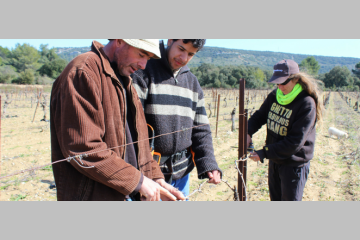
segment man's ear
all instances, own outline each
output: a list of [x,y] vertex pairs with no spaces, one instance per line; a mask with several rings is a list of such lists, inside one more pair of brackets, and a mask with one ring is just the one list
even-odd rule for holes
[[121,39],[116,39],[116,47],[120,47],[123,42],[123,40]]
[[167,46],[171,46],[172,42],[173,44],[173,39],[168,39],[167,44]]

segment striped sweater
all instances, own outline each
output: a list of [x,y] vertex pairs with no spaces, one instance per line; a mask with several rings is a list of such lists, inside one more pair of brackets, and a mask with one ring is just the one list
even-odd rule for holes
[[[197,168],[199,180],[208,177],[206,172],[214,170],[220,170],[216,162],[213,148],[211,132],[206,112],[203,92],[197,79],[190,71],[188,67],[184,66],[175,77],[168,62],[167,57],[166,50],[162,41],[160,43],[161,59],[152,59],[148,61],[146,69],[136,71],[132,76],[134,86],[143,105],[147,123],[153,127],[155,132],[155,136],[163,134],[167,135],[155,138],[155,152],[159,152],[163,156],[168,156],[182,151],[191,147],[195,154],[194,160]],[[187,174],[194,168],[194,164],[191,158],[184,157],[174,164],[181,165],[173,175],[173,180],[179,179]],[[165,177],[170,173],[165,163],[161,168]],[[180,131],[173,134],[167,134],[176,131]]]

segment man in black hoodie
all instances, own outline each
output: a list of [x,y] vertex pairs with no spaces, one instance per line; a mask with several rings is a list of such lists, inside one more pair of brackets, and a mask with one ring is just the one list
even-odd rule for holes
[[154,128],[155,136],[166,134],[160,137],[155,138],[154,145],[154,150],[161,154],[161,158],[157,158],[161,169],[167,181],[188,196],[189,192],[189,174],[196,165],[199,179],[208,178],[210,183],[218,184],[221,180],[221,171],[218,166],[215,159],[209,122],[206,114],[204,98],[203,92],[197,79],[190,71],[189,67],[186,65],[192,58],[205,44],[205,39],[169,39],[166,48],[161,40],[160,45],[161,59],[154,61],[150,60],[145,69],[136,71],[132,76],[134,85],[137,91],[144,108],[145,115],[147,122]]
[[248,122],[248,144],[250,144],[252,135],[258,131],[262,125],[267,124],[267,131],[266,144],[262,149],[258,150],[251,154],[251,158],[255,161],[263,160],[265,158],[269,159],[269,171],[268,180],[270,196],[270,200],[301,201],[306,181],[309,173],[310,161],[313,157],[316,131],[315,126],[316,120],[321,118],[321,107],[318,103],[318,93],[315,81],[305,74],[299,72],[299,68],[297,63],[291,60],[283,60],[274,65],[274,73],[269,82],[277,84],[278,88],[270,93],[258,111],[255,112]]

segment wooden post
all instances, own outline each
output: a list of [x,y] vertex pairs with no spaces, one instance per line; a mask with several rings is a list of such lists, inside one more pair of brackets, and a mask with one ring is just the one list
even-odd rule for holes
[[217,137],[218,124],[219,110],[220,105],[219,107],[220,103],[220,93],[218,96],[218,100],[217,104],[218,102],[217,109],[216,124],[216,136],[214,137]]
[[34,122],[35,117],[37,109],[39,105],[40,100],[42,93],[41,91],[40,94],[39,94],[37,103],[34,114],[32,122]]
[[234,132],[235,130],[235,117],[236,109],[235,107],[231,113],[231,117],[232,123],[231,131]]
[[[216,116],[217,104],[217,98],[216,97],[217,95],[215,97],[215,104],[214,117]],[[217,90],[216,93],[217,94]]]
[[209,112],[209,117],[207,118],[210,118],[212,113],[211,110],[211,103],[212,102],[208,103],[210,114]]

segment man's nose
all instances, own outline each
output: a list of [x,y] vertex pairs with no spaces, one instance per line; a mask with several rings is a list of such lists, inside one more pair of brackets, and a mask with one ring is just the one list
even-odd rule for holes
[[186,52],[183,52],[180,56],[180,61],[181,59],[182,63],[185,63],[187,61],[188,55]]
[[138,64],[139,68],[143,70],[145,69],[147,63],[147,59],[143,59],[139,61]]

